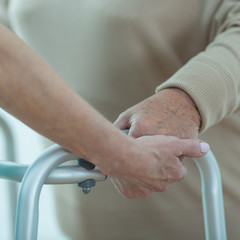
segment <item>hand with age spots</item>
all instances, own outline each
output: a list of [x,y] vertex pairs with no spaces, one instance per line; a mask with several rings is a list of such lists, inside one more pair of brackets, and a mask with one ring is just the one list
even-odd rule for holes
[[198,133],[201,123],[201,119],[198,111],[193,101],[186,93],[179,89],[173,88],[162,90],[161,91],[139,103],[119,115],[118,119],[114,123],[118,128],[123,129],[129,129],[129,135],[134,137],[138,137],[148,135],[158,135],[156,134],[174,136],[181,138],[193,138],[197,137]]

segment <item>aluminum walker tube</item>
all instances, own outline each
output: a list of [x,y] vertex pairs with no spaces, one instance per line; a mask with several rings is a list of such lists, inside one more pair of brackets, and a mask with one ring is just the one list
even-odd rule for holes
[[226,228],[224,210],[224,206],[222,188],[221,177],[219,168],[216,160],[212,152],[210,150],[203,158],[197,159],[193,159],[195,162],[199,170],[201,178],[202,190],[202,194],[203,212],[204,218],[205,234],[206,240],[227,240],[226,232]]
[[[24,176],[19,194],[18,202],[15,240],[37,240],[38,216],[38,211],[39,199],[42,186],[45,183],[55,184],[76,182],[91,178],[101,181],[107,177],[99,172],[94,174],[92,171],[85,171],[83,178],[79,179],[79,175],[73,182],[72,180],[73,176],[66,174],[73,170],[66,171],[60,167],[56,168],[60,163],[74,159],[78,157],[64,150],[59,145],[54,145],[45,151],[28,169]],[[202,194],[206,240],[226,240],[226,231],[221,178],[217,162],[211,151],[200,159],[194,159],[195,162],[200,172],[202,184]],[[0,177],[17,181],[21,181],[21,177],[11,176],[11,171],[8,170],[13,166],[6,166],[5,171],[0,169]],[[22,175],[27,167],[21,166]],[[79,169],[75,172],[79,174]],[[6,171],[10,174],[6,176]],[[2,166],[1,161],[0,164]]]
[[[7,161],[16,162],[15,151],[15,144],[13,139],[13,135],[10,126],[6,120],[1,116],[0,117],[0,126],[2,130],[3,136],[4,134],[5,145],[6,151],[5,149]],[[14,233],[15,219],[16,212],[17,198],[17,187],[16,183],[12,182],[10,182],[8,183],[9,187],[9,191],[10,199],[9,197],[10,209],[10,217],[11,225],[10,229],[11,233]]]
[[[38,220],[38,216],[39,200],[42,187],[52,170],[53,170],[59,165],[67,161],[68,161],[80,158],[76,156],[63,149],[59,145],[54,145],[46,150],[28,169],[23,178],[18,198],[17,214],[16,219],[16,225],[15,240],[37,240]],[[97,180],[103,180],[107,177],[99,172],[100,173],[93,177]],[[89,171],[88,175],[91,177],[91,172]],[[88,179],[88,176],[85,176],[85,179]]]

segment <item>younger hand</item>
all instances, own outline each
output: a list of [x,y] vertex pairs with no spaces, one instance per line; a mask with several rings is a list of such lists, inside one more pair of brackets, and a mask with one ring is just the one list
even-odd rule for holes
[[118,192],[127,198],[132,199],[140,197],[146,197],[153,192],[164,192],[173,182],[181,180],[186,174],[186,169],[182,162],[183,156],[198,158],[204,156],[209,149],[208,143],[202,143],[198,140],[194,139],[180,139],[176,137],[164,136],[157,135],[155,136],[149,136],[133,139],[137,147],[137,151],[133,153],[132,158],[125,161],[118,165],[117,169],[109,174],[108,173]]

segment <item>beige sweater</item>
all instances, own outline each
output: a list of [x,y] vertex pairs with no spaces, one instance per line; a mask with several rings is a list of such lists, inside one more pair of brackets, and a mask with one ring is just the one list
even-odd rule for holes
[[[155,89],[159,90],[169,87],[178,87],[187,92],[194,100],[201,114],[202,120],[201,137],[209,142],[219,162],[223,178],[228,240],[239,239],[240,234],[239,221],[240,212],[239,208],[240,194],[238,184],[240,180],[239,160],[240,152],[240,115],[239,111],[240,83],[240,2],[227,0],[100,0],[63,1],[35,0],[10,0],[8,7],[9,19],[13,30],[34,48],[75,90],[108,118],[113,121],[120,112],[154,93]],[[200,181],[197,170],[191,160],[184,160],[189,172],[182,182],[173,185],[164,194],[153,194],[150,198],[131,201],[123,199],[116,193],[111,184],[99,184],[90,195],[84,197],[73,187],[65,187],[56,193],[59,218],[62,227],[73,239],[96,240],[106,239],[122,240],[161,239],[165,240],[186,239],[203,240],[204,236],[201,202]]]
[[[159,90],[170,87],[177,87],[182,89],[189,93],[194,100],[201,114],[203,126],[201,130],[203,131],[239,110],[240,92],[240,60],[239,56],[240,48],[240,43],[239,39],[240,35],[240,2],[233,1],[200,1],[205,3],[203,6],[203,12],[198,16],[197,23],[192,31],[188,31],[190,39],[182,43],[197,46],[195,41],[191,41],[192,34],[201,38],[203,44],[201,51],[187,62],[181,69],[157,89]],[[202,21],[204,15],[206,22]],[[180,46],[182,50],[185,46]],[[208,3],[212,2],[212,6]],[[185,54],[180,55],[184,56]]]

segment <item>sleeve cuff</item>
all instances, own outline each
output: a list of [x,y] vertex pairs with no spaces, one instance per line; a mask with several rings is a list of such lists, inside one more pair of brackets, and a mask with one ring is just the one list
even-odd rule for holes
[[178,71],[170,78],[165,82],[157,87],[156,92],[160,91],[167,88],[178,88],[186,92],[192,98],[196,105],[201,116],[202,123],[200,133],[204,132],[211,126],[222,120],[225,116],[233,111],[235,105],[236,94],[237,94],[231,74],[220,64],[213,60],[209,58],[203,56],[199,55],[191,60],[182,68]]

